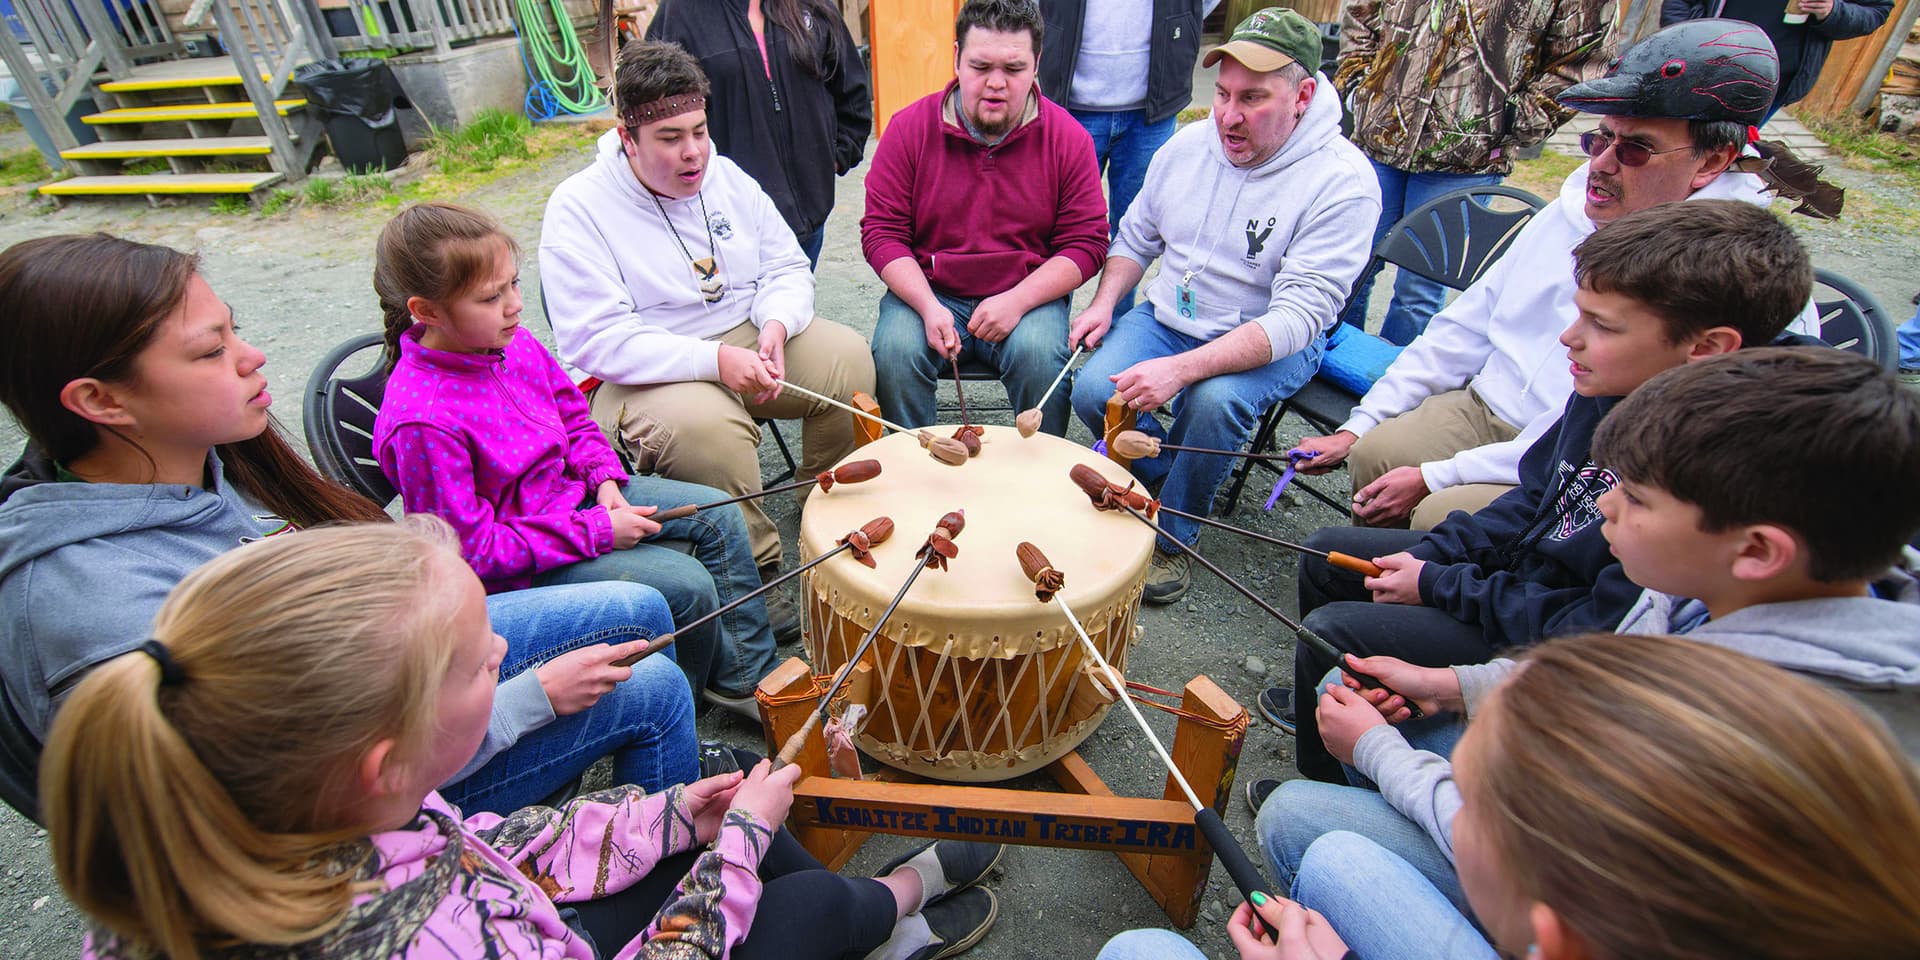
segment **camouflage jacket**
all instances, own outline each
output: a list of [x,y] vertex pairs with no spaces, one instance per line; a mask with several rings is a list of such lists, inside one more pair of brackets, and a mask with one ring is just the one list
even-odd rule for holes
[[1334,83],[1350,97],[1355,122],[1351,140],[1376,162],[1411,172],[1510,173],[1515,149],[1540,142],[1573,115],[1553,100],[1567,86],[1603,72],[1612,51],[1616,0],[1350,0],[1343,11],[1341,51]]

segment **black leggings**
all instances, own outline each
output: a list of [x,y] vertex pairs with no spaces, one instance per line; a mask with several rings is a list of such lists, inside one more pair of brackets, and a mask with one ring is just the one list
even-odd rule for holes
[[[757,871],[764,884],[751,930],[731,955],[742,960],[777,958],[796,960],[857,960],[888,940],[895,922],[895,903],[891,890],[875,879],[843,877],[828,870],[784,829],[777,831]],[[689,872],[702,849],[669,856],[630,888],[597,900],[568,904],[577,915],[576,923],[594,939],[600,957],[610,957],[643,932]]]

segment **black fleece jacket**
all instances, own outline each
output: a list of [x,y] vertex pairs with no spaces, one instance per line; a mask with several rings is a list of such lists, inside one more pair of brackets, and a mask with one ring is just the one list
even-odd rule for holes
[[[867,72],[844,22],[837,17],[807,15],[812,28],[806,37],[794,38],[769,17],[765,25],[767,57],[763,60],[748,19],[747,0],[662,0],[646,38],[676,42],[699,60],[713,88],[706,112],[715,148],[741,166],[765,190],[796,235],[803,236],[821,228],[834,204],[834,178],[860,164],[873,124]],[[812,45],[824,70],[818,78],[796,62],[789,49],[796,39]]]
[[[1761,25],[1774,41],[1784,63],[1798,63],[1792,74],[1781,77],[1781,87],[1774,101],[1776,108],[1797,102],[1806,95],[1817,80],[1833,42],[1870,34],[1884,24],[1892,10],[1892,0],[1834,0],[1833,9],[1825,19],[1794,25],[1786,24],[1776,17]],[[1660,23],[1662,28],[1685,21],[1721,15],[1726,0],[1662,0]],[[1779,0],[1780,11],[1784,14],[1785,0]],[[1797,51],[1785,49],[1788,44],[1797,45]]]

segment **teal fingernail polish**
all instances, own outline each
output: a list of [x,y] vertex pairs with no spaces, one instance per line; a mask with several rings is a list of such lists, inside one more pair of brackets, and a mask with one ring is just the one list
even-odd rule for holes
[[1264,893],[1258,891],[1254,891],[1249,898],[1255,906],[1264,906],[1269,901]]

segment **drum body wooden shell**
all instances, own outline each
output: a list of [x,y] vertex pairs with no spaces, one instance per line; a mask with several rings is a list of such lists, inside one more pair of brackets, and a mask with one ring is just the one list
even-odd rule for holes
[[830,673],[846,662],[916,564],[914,553],[944,513],[964,509],[967,521],[948,571],[925,570],[880,633],[866,659],[874,673],[858,746],[883,763],[935,779],[989,783],[1032,772],[1072,750],[1098,726],[1114,699],[1090,674],[1092,661],[1055,602],[1039,602],[1016,557],[1017,543],[1031,540],[1066,575],[1064,597],[1104,656],[1123,672],[1135,635],[1141,592],[1153,549],[1153,532],[1129,515],[1097,511],[1067,476],[1072,465],[1086,462],[1123,485],[1133,480],[1121,467],[1075,444],[1043,434],[1023,439],[1011,428],[989,426],[982,454],[959,467],[938,464],[908,435],[892,435],[854,451],[847,459],[880,459],[885,472],[873,481],[809,496],[799,536],[803,561],[832,548],[838,538],[879,515],[894,519],[894,538],[874,549],[875,570],[843,556],[807,573],[807,653],[817,672]]

